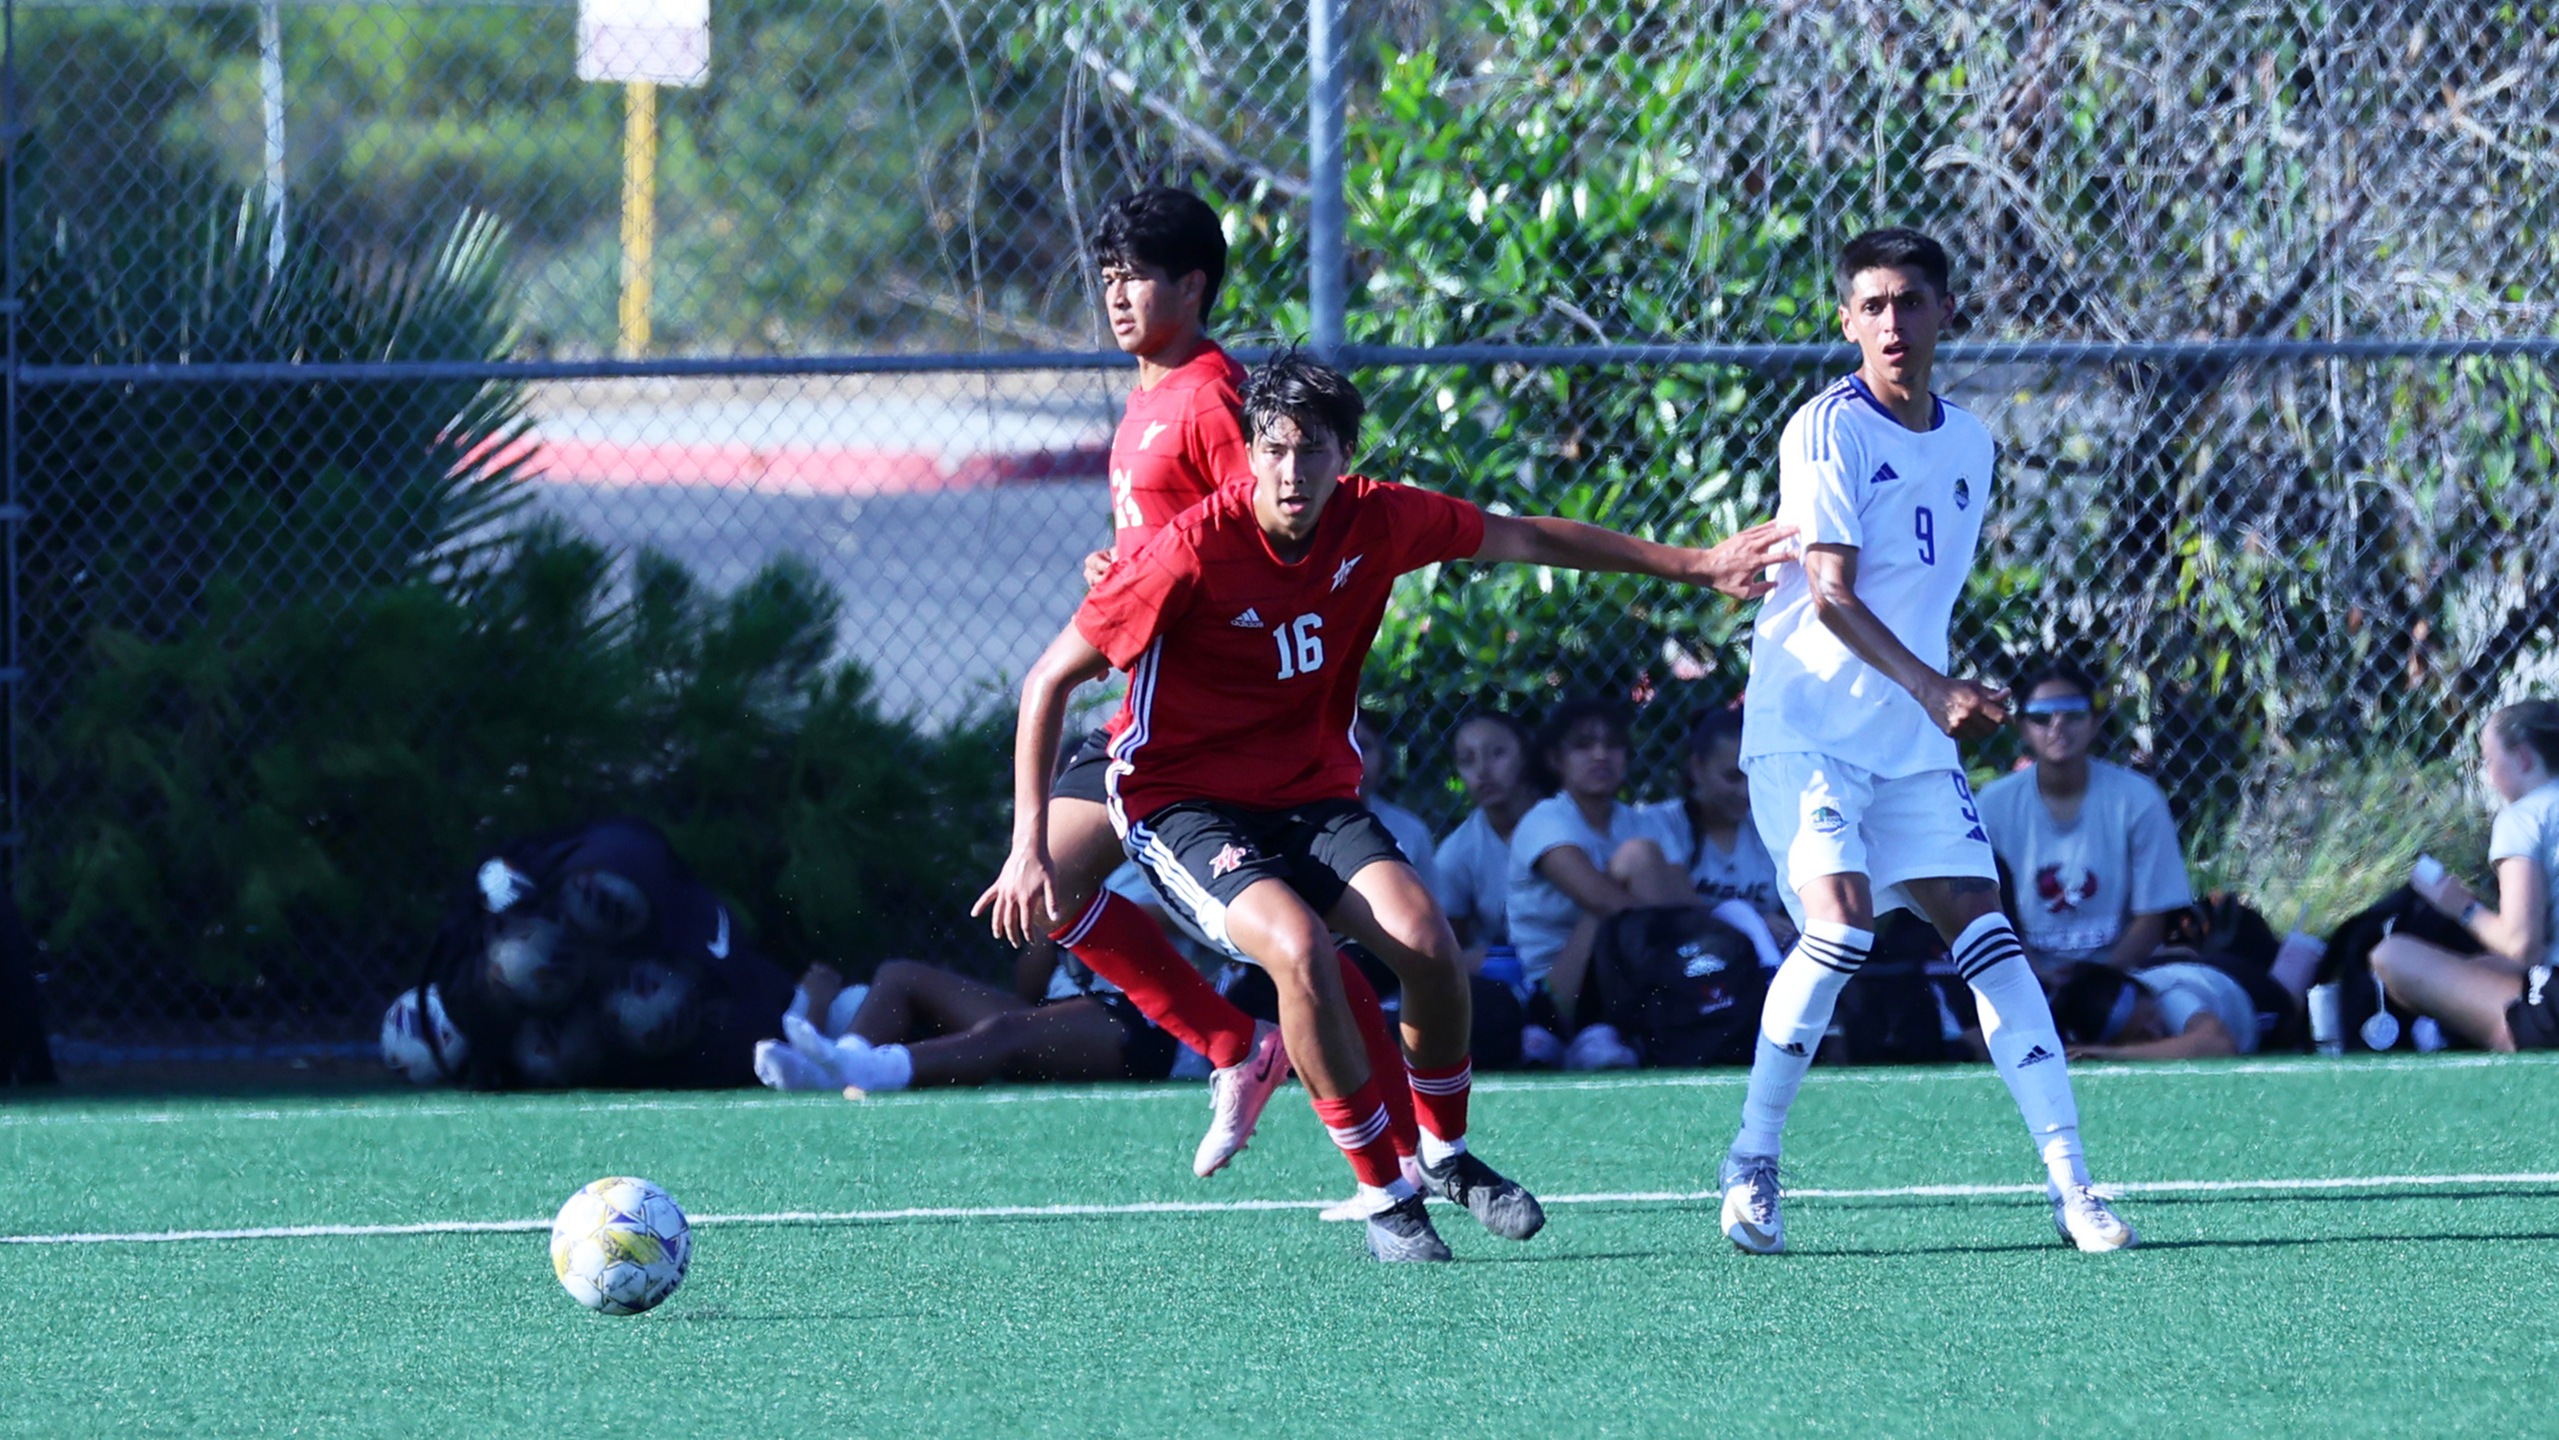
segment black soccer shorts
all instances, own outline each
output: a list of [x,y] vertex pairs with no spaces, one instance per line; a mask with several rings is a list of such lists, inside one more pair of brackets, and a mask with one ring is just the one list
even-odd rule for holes
[[1096,727],[1088,732],[1053,779],[1050,797],[1086,801],[1099,805],[1108,805],[1108,796],[1106,784],[1110,762],[1107,750],[1109,738],[1106,728]]
[[2530,968],[2516,1000],[2510,1004],[2506,1012],[2509,1029],[2518,1050],[2559,1049],[2559,983],[2554,983],[2553,967],[2543,965]]
[[1379,861],[1405,862],[1405,856],[1381,820],[1355,800],[1328,800],[1286,810],[1255,811],[1204,801],[1184,801],[1166,807],[1131,825],[1124,841],[1129,855],[1147,870],[1161,896],[1184,911],[1218,944],[1229,945],[1224,910],[1248,888],[1266,877],[1285,882],[1321,917],[1337,906],[1357,872]]

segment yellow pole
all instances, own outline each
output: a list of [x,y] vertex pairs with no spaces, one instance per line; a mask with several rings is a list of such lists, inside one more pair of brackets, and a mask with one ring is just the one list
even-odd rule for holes
[[621,229],[622,273],[619,314],[620,352],[624,358],[637,359],[645,354],[651,341],[651,271],[654,237],[654,195],[657,152],[656,85],[650,81],[628,83]]

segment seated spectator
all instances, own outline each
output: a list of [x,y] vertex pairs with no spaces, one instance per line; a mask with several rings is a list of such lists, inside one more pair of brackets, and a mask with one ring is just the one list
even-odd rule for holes
[[1352,734],[1362,762],[1361,801],[1384,824],[1425,886],[1436,894],[1439,888],[1434,860],[1435,850],[1428,825],[1415,813],[1389,799],[1384,791],[1396,768],[1398,754],[1378,716],[1363,710],[1355,720]]
[[2128,973],[2105,963],[2085,961],[2069,965],[2055,994],[2054,1013],[2069,1059],[2151,1060],[2252,1054],[2258,1046],[2259,1028],[2255,1002],[2240,981],[2218,967],[2201,962],[2175,961]]
[[1767,923],[1781,952],[1794,941],[1794,929],[1783,905],[1777,868],[1751,818],[1748,784],[1738,759],[1743,716],[1737,708],[1710,712],[1692,729],[1682,747],[1682,797],[1643,807],[1660,818],[1675,847],[1670,858],[1685,854],[1687,872],[1698,895],[1711,905],[1728,900],[1740,901]]
[[[1523,724],[1503,712],[1478,712],[1460,723],[1452,738],[1452,761],[1473,809],[1435,848],[1438,899],[1466,949],[1470,968],[1482,970],[1489,950],[1510,947],[1507,907],[1511,840],[1521,819],[1540,796],[1529,779],[1530,738]],[[1514,954],[1503,980],[1522,981]]]
[[[971,1086],[999,1082],[1071,1082],[1206,1074],[1196,1056],[1138,1012],[1123,995],[1062,948],[1044,941],[1021,952],[1010,990],[938,966],[895,959],[881,964],[868,987],[846,987],[831,966],[811,966],[781,1024],[788,1041],[764,1041],[755,1048],[755,1073],[770,1088],[785,1090],[851,1089],[866,1092],[933,1086]],[[1105,882],[1154,911],[1162,908],[1133,864]]]
[[2553,885],[2554,867],[2559,867],[2559,702],[2539,700],[2509,705],[2493,713],[2481,733],[2482,779],[2504,803],[2491,826],[2489,853],[2497,883],[2494,903],[2476,897],[2459,877],[2421,861],[2411,885],[2426,902],[2467,929],[2484,949],[2466,956],[2399,932],[2384,938],[2371,952],[2372,967],[2393,1000],[2435,1021],[2457,1038],[2497,1051],[2559,1048],[2559,986],[2551,986],[2555,934],[2559,934],[2559,888]]
[[[1533,758],[1558,791],[1527,810],[1513,834],[1506,910],[1511,936],[1528,983],[1551,1001],[1551,1008],[1532,1001],[1532,1009],[1549,1029],[1570,1032],[1584,1024],[1584,982],[1599,922],[1631,907],[1694,905],[1697,899],[1683,867],[1684,852],[1658,818],[1618,798],[1626,779],[1630,747],[1624,718],[1606,701],[1584,700],[1562,704],[1547,718]],[[1631,1064],[1633,1057],[1603,1044],[1605,1064]]]
[[2127,971],[2149,959],[2163,942],[2170,916],[2193,902],[2174,822],[2159,787],[2135,771],[2092,757],[2099,731],[2095,682],[2077,666],[2059,662],[2031,671],[2018,686],[2020,735],[2031,764],[1981,789],[1976,801],[1993,849],[2015,879],[2014,915],[2022,941],[2039,969],[2093,960]]

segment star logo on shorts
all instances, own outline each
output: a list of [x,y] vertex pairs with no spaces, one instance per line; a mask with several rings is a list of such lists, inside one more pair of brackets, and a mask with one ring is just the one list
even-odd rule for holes
[[1341,562],[1334,573],[1331,584],[1331,590],[1337,592],[1347,584],[1353,572],[1363,557],[1355,554]]
[[1211,878],[1218,878],[1237,870],[1243,862],[1251,858],[1250,849],[1229,842],[1211,860],[1209,867]]

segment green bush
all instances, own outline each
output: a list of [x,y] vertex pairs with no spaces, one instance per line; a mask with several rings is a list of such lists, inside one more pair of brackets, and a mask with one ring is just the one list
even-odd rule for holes
[[634,814],[661,824],[708,882],[741,906],[751,935],[781,958],[863,964],[893,953],[989,959],[961,919],[1005,832],[1002,737],[982,723],[930,738],[882,715],[858,666],[830,663],[837,602],[799,563],[777,562],[727,597],[705,597],[672,561],[640,555],[631,598],[618,601],[610,556],[593,543],[538,524],[456,581],[382,586],[344,601],[299,603],[244,627],[236,591],[221,591],[203,621],[162,640],[106,628],[91,637],[88,673],[41,745],[36,782],[56,802],[26,878],[47,943],[74,963],[119,965],[144,955],[228,984],[314,967],[348,966],[377,984],[399,978],[478,854],[504,838],[608,815]]
[[[526,424],[520,386],[462,382],[36,387],[22,410],[29,521],[21,580],[39,684],[25,713],[29,847],[19,895],[70,993],[96,999],[143,974],[192,975],[227,987],[284,980],[342,1001],[377,993],[401,978],[474,855],[515,834],[622,813],[654,819],[778,957],[863,964],[902,951],[967,962],[991,958],[963,916],[1000,857],[1004,744],[983,725],[932,737],[882,715],[859,668],[832,662],[839,602],[802,564],[776,562],[729,596],[705,596],[675,563],[646,553],[624,568],[598,546],[543,524],[524,529]],[[486,359],[510,353],[515,303],[498,226],[469,216],[426,253],[357,265],[299,234],[270,274],[263,216],[244,204],[89,228],[53,225],[29,269],[25,350],[37,363]]]

